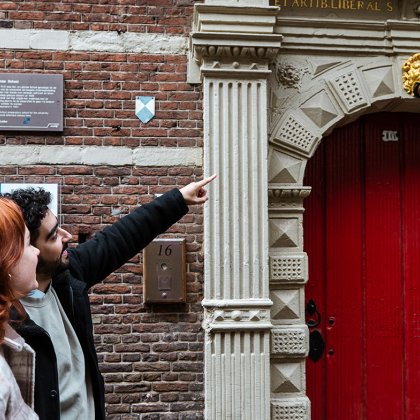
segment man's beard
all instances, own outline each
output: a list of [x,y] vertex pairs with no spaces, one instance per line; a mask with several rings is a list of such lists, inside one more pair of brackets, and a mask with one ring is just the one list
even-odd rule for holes
[[39,254],[38,258],[38,262],[36,270],[38,274],[52,278],[63,272],[68,268],[69,264],[68,259],[66,262],[62,261],[62,255],[60,255],[60,259],[56,261],[51,262],[45,261]]

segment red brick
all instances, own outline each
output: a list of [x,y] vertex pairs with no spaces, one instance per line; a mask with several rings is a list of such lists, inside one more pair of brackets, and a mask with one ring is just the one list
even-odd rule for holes
[[[202,398],[203,376],[202,354],[204,337],[201,326],[202,271],[203,267],[202,242],[202,209],[193,207],[188,215],[168,231],[170,235],[185,236],[188,242],[187,305],[151,306],[143,304],[142,266],[138,255],[91,291],[92,312],[99,318],[95,326],[95,340],[106,383],[107,413],[137,415],[140,406],[148,404],[146,411],[159,418],[175,418],[182,407],[198,415],[203,411],[202,405],[189,405],[191,400]],[[28,69],[38,72],[59,72],[65,76],[65,104],[64,111],[66,127],[62,134],[0,136],[0,144],[69,145],[123,146],[130,147],[148,146],[193,147],[202,146],[202,88],[186,83],[186,55],[181,55],[32,51],[4,51],[0,65],[9,71]],[[116,206],[124,215],[141,203],[148,203],[156,192],[161,193],[177,185],[184,185],[202,174],[202,168],[182,167],[91,167],[83,165],[41,165],[33,167],[0,167],[0,182],[5,179],[30,182],[52,180],[61,184],[64,226],[77,238],[79,231],[91,235],[119,218],[110,214]],[[21,20],[14,22],[14,27],[76,30],[104,30],[120,32],[144,32],[188,35],[193,2],[189,0],[155,0],[152,7],[148,1],[119,0],[100,3],[88,0],[84,3],[66,2],[41,2],[35,13],[46,13],[48,20],[30,20],[32,2],[2,2],[15,9]],[[156,96],[157,117],[144,126],[134,114],[135,96],[142,94]],[[182,384],[182,391],[156,391],[148,400],[136,386],[150,381],[149,385]],[[189,368],[178,363],[195,363],[193,372],[182,370]],[[174,327],[180,332],[173,336]]]

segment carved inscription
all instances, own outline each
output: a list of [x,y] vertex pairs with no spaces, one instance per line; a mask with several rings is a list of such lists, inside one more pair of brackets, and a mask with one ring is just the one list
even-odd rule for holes
[[398,17],[398,2],[395,0],[272,0],[271,3],[276,6],[280,7],[284,16],[316,16],[328,18],[341,18],[350,17],[358,19],[373,19],[384,20]]
[[276,0],[276,5],[285,8],[309,8],[339,10],[367,11],[388,12],[394,12],[394,5],[392,1],[383,2],[383,1],[348,0]]

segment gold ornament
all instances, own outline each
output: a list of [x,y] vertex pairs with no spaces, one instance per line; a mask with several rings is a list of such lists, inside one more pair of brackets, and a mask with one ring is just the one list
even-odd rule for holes
[[420,97],[420,52],[412,56],[404,63],[403,68],[403,75],[402,77],[404,89],[411,95],[416,97]]

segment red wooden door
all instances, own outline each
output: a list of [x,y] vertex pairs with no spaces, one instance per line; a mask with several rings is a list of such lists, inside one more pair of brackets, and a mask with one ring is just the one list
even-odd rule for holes
[[[304,225],[305,249],[309,257],[309,279],[306,289],[306,302],[313,301],[321,317],[320,324],[309,329],[321,333],[325,342],[325,350],[318,361],[307,359],[307,394],[311,400],[312,420],[420,420],[420,116],[413,114],[400,114],[382,113],[366,116],[347,126],[337,129],[323,141],[308,165],[304,185],[312,185],[312,193],[305,203]],[[384,141],[383,137],[390,138],[394,135],[388,132],[397,132],[398,141]],[[306,314],[308,321],[316,321],[318,316]]]

